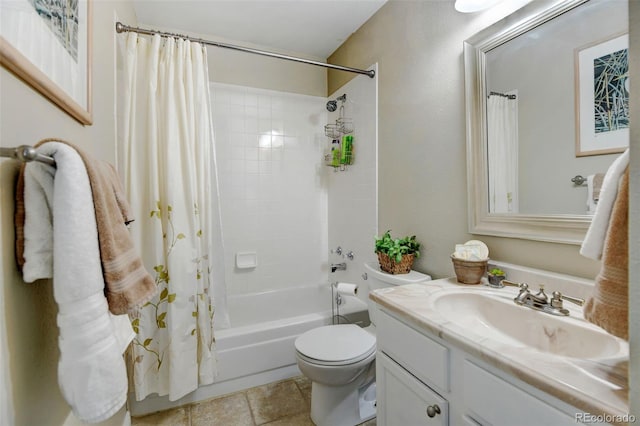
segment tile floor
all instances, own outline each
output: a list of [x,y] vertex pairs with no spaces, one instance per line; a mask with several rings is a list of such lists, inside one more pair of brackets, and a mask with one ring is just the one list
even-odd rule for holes
[[[310,416],[311,383],[304,375],[290,379],[276,382],[208,400],[140,417],[132,417],[132,426],[256,426],[260,425],[279,426],[313,426]],[[372,419],[361,426],[376,426],[376,420]]]

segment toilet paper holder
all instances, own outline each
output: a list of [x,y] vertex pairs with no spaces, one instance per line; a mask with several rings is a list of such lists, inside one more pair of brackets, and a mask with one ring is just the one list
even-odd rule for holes
[[332,324],[335,325],[336,323],[336,317],[338,320],[338,324],[340,324],[340,318],[347,323],[352,323],[345,317],[340,315],[339,308],[343,303],[343,295],[348,295],[357,297],[358,286],[355,284],[335,282],[331,282],[332,304]]

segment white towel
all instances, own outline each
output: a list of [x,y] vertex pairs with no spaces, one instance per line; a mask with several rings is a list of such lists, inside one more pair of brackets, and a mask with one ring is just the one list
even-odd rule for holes
[[586,257],[597,260],[601,260],[604,247],[605,236],[608,228],[614,202],[617,195],[619,182],[625,170],[629,163],[629,151],[627,148],[612,164],[607,171],[604,178],[600,195],[592,221],[581,247],[580,254]]
[[58,368],[59,384],[63,395],[79,419],[92,423],[106,420],[120,410],[126,401],[128,384],[125,364],[122,352],[135,335],[127,316],[115,316],[109,313],[104,291],[104,279],[102,273],[94,207],[89,179],[82,159],[74,149],[65,144],[49,142],[39,147],[39,151],[56,159],[57,168],[40,163],[29,163],[25,169],[25,216],[24,279],[28,282],[41,278],[53,278],[54,296],[59,308],[57,322],[60,329],[59,343],[60,357]]

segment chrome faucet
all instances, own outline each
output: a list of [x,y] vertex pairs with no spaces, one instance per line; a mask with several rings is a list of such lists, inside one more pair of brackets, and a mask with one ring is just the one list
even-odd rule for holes
[[527,283],[519,283],[503,280],[502,283],[505,286],[511,286],[518,287],[520,290],[517,296],[513,299],[516,304],[554,315],[569,316],[569,311],[563,307],[563,299],[581,306],[585,303],[584,299],[562,295],[559,291],[554,291],[550,300],[544,290],[544,286],[540,285],[539,291],[535,294],[531,293]]
[[343,271],[347,269],[346,261],[342,263],[332,264],[330,265],[332,274],[333,273],[337,271],[335,270],[339,270]]

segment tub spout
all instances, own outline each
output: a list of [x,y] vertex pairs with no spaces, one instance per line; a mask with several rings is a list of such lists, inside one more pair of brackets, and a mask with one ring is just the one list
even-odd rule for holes
[[346,263],[340,263],[336,264],[331,264],[331,272],[333,273],[337,271],[335,270],[343,270],[343,271],[347,269]]

